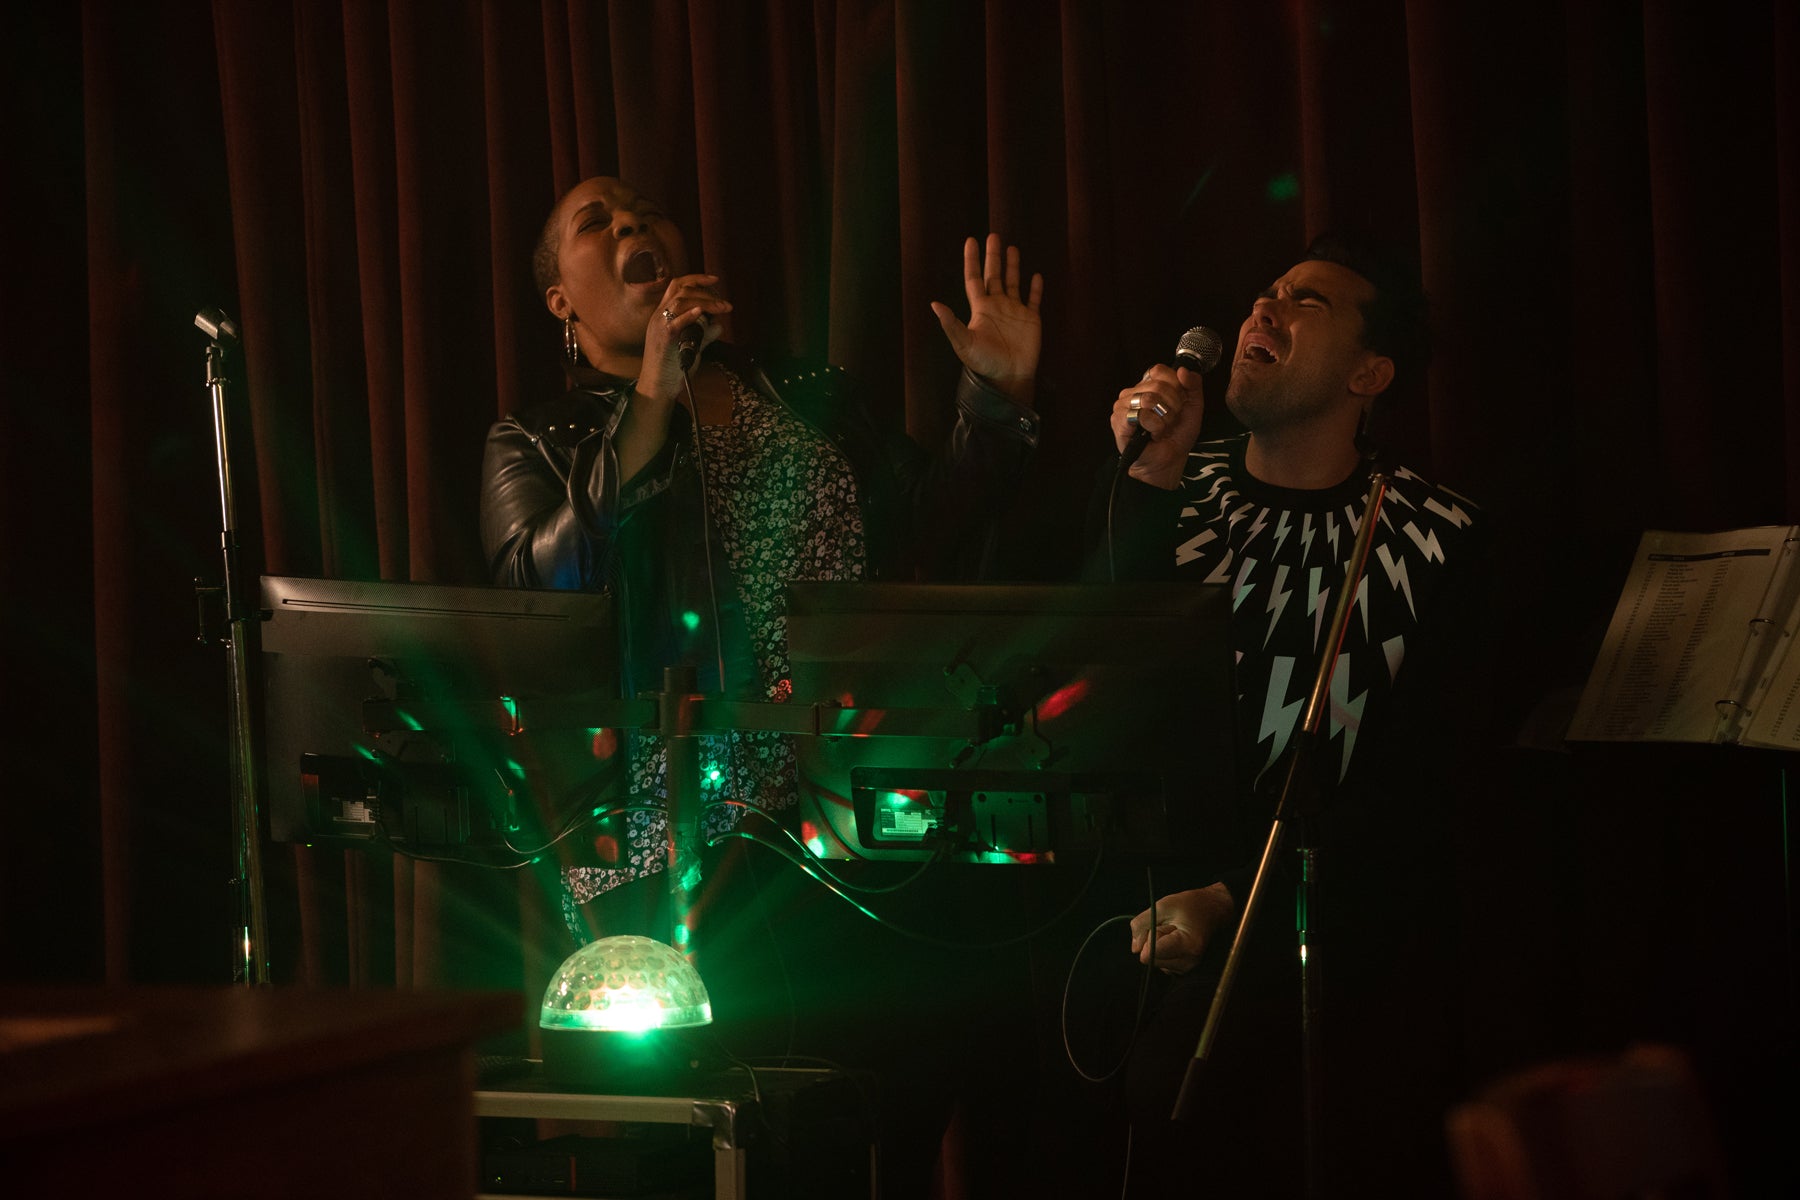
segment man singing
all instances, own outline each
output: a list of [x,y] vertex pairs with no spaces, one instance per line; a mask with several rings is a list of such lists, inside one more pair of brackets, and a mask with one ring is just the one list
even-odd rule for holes
[[[1429,355],[1424,298],[1411,271],[1343,239],[1322,239],[1256,299],[1239,331],[1225,401],[1246,434],[1197,444],[1203,413],[1202,378],[1192,370],[1156,364],[1117,397],[1110,423],[1127,469],[1101,491],[1108,531],[1099,569],[1114,576],[1216,583],[1231,588],[1239,760],[1230,817],[1213,834],[1218,853],[1131,922],[1131,951],[1167,978],[1167,989],[1135,1047],[1129,1087],[1134,1142],[1130,1194],[1299,1195],[1303,1176],[1298,955],[1292,906],[1298,874],[1291,849],[1268,885],[1204,1078],[1196,1129],[1173,1127],[1169,1118],[1249,890],[1296,732],[1368,498],[1372,467],[1369,416]],[[1300,831],[1319,851],[1324,883],[1309,924],[1326,973],[1323,1080],[1327,1193],[1412,1195],[1443,1183],[1441,1112],[1458,1085],[1452,1062],[1455,892],[1445,818],[1456,798],[1447,783],[1464,762],[1457,731],[1473,713],[1459,687],[1470,682],[1462,649],[1482,640],[1467,591],[1481,523],[1471,502],[1402,468],[1385,468],[1392,477],[1335,669],[1312,772],[1324,801]]]

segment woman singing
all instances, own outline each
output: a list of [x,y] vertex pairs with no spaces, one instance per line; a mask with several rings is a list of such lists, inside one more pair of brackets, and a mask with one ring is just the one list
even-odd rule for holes
[[[691,271],[682,234],[649,199],[621,180],[599,177],[580,183],[555,204],[534,256],[535,282],[562,327],[570,389],[494,424],[486,446],[480,523],[494,581],[510,586],[610,590],[618,600],[625,695],[658,688],[667,665],[695,665],[703,692],[771,702],[789,697],[785,591],[792,581],[977,577],[990,551],[994,526],[1036,444],[1039,422],[1031,407],[1040,340],[1041,276],[1022,289],[1018,254],[996,235],[964,245],[967,324],[940,303],[932,306],[964,369],[956,392],[957,422],[943,445],[930,454],[903,435],[882,432],[851,399],[839,369],[780,365],[719,341],[717,318],[731,311],[713,275]],[[774,813],[795,803],[794,751],[779,734],[735,733],[705,739],[704,801],[739,801]],[[604,892],[663,869],[665,826],[660,813],[636,813],[619,842],[617,860],[565,866],[565,913],[578,938],[592,931],[580,908]],[[666,766],[658,738],[638,737],[630,745],[631,792],[660,795]],[[712,803],[703,828],[708,835],[733,826],[741,810]]]

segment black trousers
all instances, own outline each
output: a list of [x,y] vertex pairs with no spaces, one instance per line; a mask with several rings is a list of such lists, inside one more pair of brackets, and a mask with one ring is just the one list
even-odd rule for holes
[[[1304,1197],[1309,1136],[1298,957],[1290,919],[1273,919],[1251,949],[1230,997],[1205,1067],[1196,1077],[1190,1116],[1177,1124],[1170,1116],[1206,1020],[1223,966],[1223,947],[1216,947],[1195,971],[1165,983],[1133,1050],[1125,1095],[1133,1133],[1128,1197]],[[1319,1144],[1320,1194],[1329,1197],[1450,1197],[1453,1192],[1442,1125],[1459,1077],[1453,982],[1434,960],[1338,939],[1314,947],[1327,956],[1318,1026],[1323,1058],[1312,1086],[1318,1089],[1320,1116],[1309,1132]]]

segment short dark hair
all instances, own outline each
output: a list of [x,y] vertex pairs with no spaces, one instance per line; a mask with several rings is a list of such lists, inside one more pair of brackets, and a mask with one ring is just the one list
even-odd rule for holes
[[532,264],[532,274],[540,301],[550,288],[560,281],[559,255],[560,249],[560,230],[558,220],[559,201],[553,207],[543,226],[533,251]]
[[1305,252],[1305,259],[1330,262],[1353,271],[1371,284],[1375,293],[1371,300],[1359,306],[1364,321],[1363,346],[1394,361],[1395,375],[1389,394],[1398,394],[1418,380],[1429,363],[1432,351],[1427,302],[1416,262],[1394,248],[1345,232],[1329,232],[1314,239]]

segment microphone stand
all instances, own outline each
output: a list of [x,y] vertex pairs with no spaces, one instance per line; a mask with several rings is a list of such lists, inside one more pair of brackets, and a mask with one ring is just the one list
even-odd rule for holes
[[[1366,565],[1390,475],[1372,465],[1369,490],[1362,519],[1317,666],[1313,685],[1290,751],[1273,821],[1194,1055],[1185,1074],[1171,1119],[1182,1120],[1192,1112],[1200,1078],[1204,1073],[1271,870],[1282,848],[1288,824],[1316,803],[1317,783],[1314,764],[1330,694],[1330,683]],[[1306,1196],[1319,1197],[1323,1181],[1323,1091],[1320,964],[1316,946],[1308,940],[1318,912],[1318,848],[1305,844],[1301,848],[1302,880],[1298,902],[1301,987]]]
[[[231,698],[231,762],[233,793],[233,841],[236,858],[233,979],[237,984],[266,984],[270,982],[255,759],[253,754],[248,655],[252,610],[244,600],[238,566],[237,525],[228,446],[225,359],[228,346],[238,342],[238,326],[220,310],[208,309],[196,314],[195,323],[209,338],[206,354],[206,384],[212,408],[222,516],[222,583],[218,589],[200,589],[222,595],[225,612],[229,691]],[[201,641],[207,640],[203,621]]]

